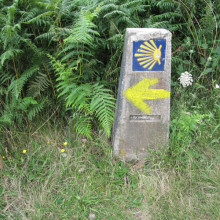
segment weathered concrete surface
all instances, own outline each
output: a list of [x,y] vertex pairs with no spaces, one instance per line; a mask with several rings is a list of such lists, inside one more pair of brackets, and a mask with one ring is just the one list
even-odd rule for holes
[[129,160],[139,160],[148,155],[148,149],[154,150],[159,146],[164,146],[168,143],[169,133],[170,107],[170,87],[171,65],[171,33],[165,29],[143,28],[128,28],[126,31],[123,56],[121,68],[119,87],[118,93],[116,114],[113,131],[113,141],[114,153],[122,159]]

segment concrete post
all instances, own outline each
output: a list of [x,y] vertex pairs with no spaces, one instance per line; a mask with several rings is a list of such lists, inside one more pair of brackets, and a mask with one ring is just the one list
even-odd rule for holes
[[117,106],[113,132],[113,141],[114,153],[122,159],[129,160],[140,160],[148,155],[148,149],[154,150],[159,146],[164,146],[168,143],[169,133],[170,107],[171,56],[171,33],[167,30],[163,29],[145,28],[128,28],[126,32],[123,55],[121,69],[117,101]]

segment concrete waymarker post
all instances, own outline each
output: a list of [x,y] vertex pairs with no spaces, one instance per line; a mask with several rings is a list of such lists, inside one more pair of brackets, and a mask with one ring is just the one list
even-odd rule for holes
[[124,160],[139,160],[148,155],[148,149],[155,149],[159,146],[164,146],[168,143],[169,133],[170,107],[170,89],[171,67],[171,33],[165,29],[143,28],[128,28],[126,32],[120,78],[118,95],[117,100],[117,106],[113,132],[113,141],[114,153]]

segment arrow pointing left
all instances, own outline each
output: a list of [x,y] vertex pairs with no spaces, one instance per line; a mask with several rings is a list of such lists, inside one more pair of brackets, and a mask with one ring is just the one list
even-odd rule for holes
[[123,93],[126,98],[135,106],[143,112],[147,113],[145,114],[150,114],[152,108],[143,101],[144,100],[160,99],[169,98],[170,96],[170,92],[166,90],[162,89],[149,89],[150,86],[155,84],[158,83],[158,78],[146,78],[144,79],[135,85],[129,88]]

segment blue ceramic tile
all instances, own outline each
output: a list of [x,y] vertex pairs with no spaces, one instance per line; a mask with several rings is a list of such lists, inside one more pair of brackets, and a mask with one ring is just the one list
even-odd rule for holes
[[164,71],[165,58],[166,44],[166,39],[151,39],[153,40],[143,41],[133,42],[133,71]]

